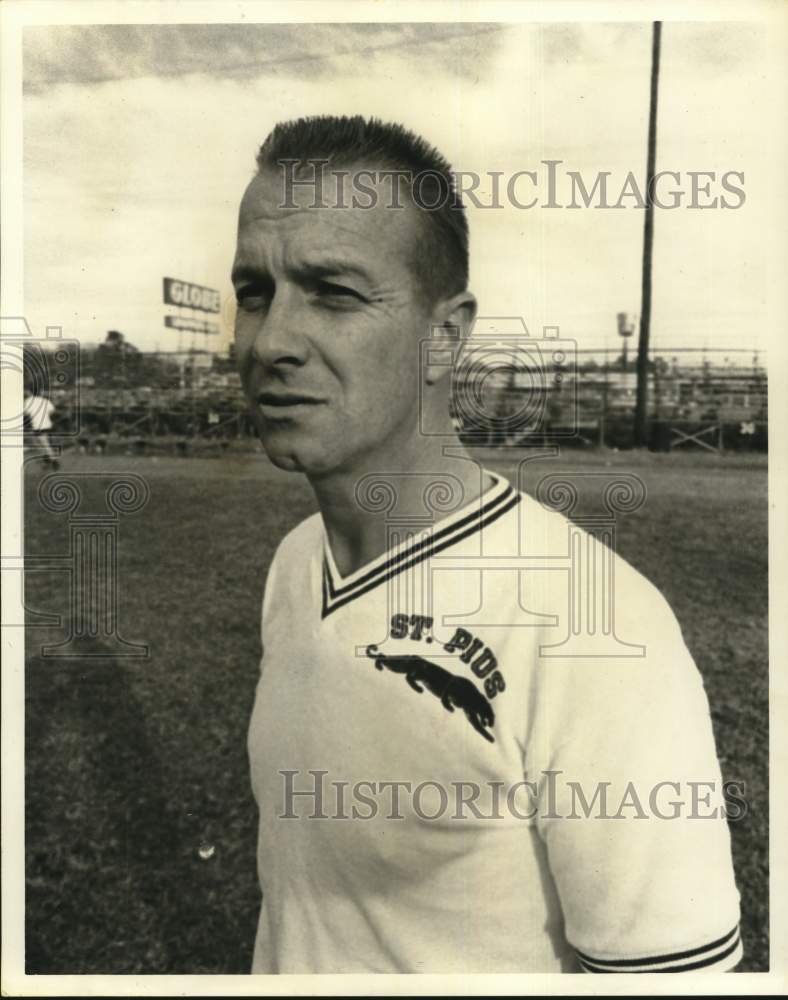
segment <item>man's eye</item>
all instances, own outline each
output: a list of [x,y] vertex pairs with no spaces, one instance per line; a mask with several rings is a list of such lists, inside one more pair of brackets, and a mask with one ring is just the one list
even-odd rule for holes
[[329,282],[320,282],[317,286],[318,294],[325,297],[341,299],[355,299],[359,301],[364,301],[364,297],[354,289],[350,287]]
[[237,304],[239,308],[249,311],[255,311],[268,306],[270,298],[269,293],[263,290],[254,288],[243,288],[237,290],[236,295]]

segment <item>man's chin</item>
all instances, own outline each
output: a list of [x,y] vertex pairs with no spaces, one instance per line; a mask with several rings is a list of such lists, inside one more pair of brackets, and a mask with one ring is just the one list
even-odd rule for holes
[[273,465],[284,471],[300,472],[307,475],[324,473],[330,470],[330,464],[327,460],[326,451],[322,452],[314,447],[299,447],[292,441],[286,441],[281,439],[280,435],[272,434],[262,434],[260,438],[264,451]]
[[284,454],[276,452],[270,452],[265,448],[268,457],[272,464],[283,471],[306,472],[307,470],[297,456],[292,454]]

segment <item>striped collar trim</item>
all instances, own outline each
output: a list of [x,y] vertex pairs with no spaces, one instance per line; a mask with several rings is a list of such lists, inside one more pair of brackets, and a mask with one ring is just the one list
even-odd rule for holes
[[324,536],[323,580],[322,584],[323,600],[322,618],[337,609],[435,554],[478,532],[520,503],[520,496],[507,481],[493,473],[484,471],[494,479],[493,486],[483,495],[446,519],[442,519],[434,528],[427,529],[426,537],[411,540],[390,550],[344,579],[338,571],[327,541]]

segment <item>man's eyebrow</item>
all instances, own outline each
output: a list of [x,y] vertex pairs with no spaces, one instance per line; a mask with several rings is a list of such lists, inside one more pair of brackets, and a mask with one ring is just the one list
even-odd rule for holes
[[[343,275],[354,275],[368,282],[372,280],[371,275],[362,265],[338,258],[322,258],[314,261],[301,261],[290,268],[291,272],[297,277],[318,278]],[[269,280],[271,276],[268,271],[249,264],[240,263],[232,268],[231,281],[235,285],[247,282],[257,282]]]
[[313,261],[306,260],[300,262],[292,269],[298,273],[312,277],[322,277],[344,275],[354,275],[366,281],[371,281],[371,275],[361,264],[338,258],[322,257]]

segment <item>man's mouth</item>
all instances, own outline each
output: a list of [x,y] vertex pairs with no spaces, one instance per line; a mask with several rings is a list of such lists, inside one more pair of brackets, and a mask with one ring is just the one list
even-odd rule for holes
[[273,411],[282,411],[292,407],[318,405],[324,402],[321,398],[290,392],[262,392],[257,397],[258,406],[264,410]]

